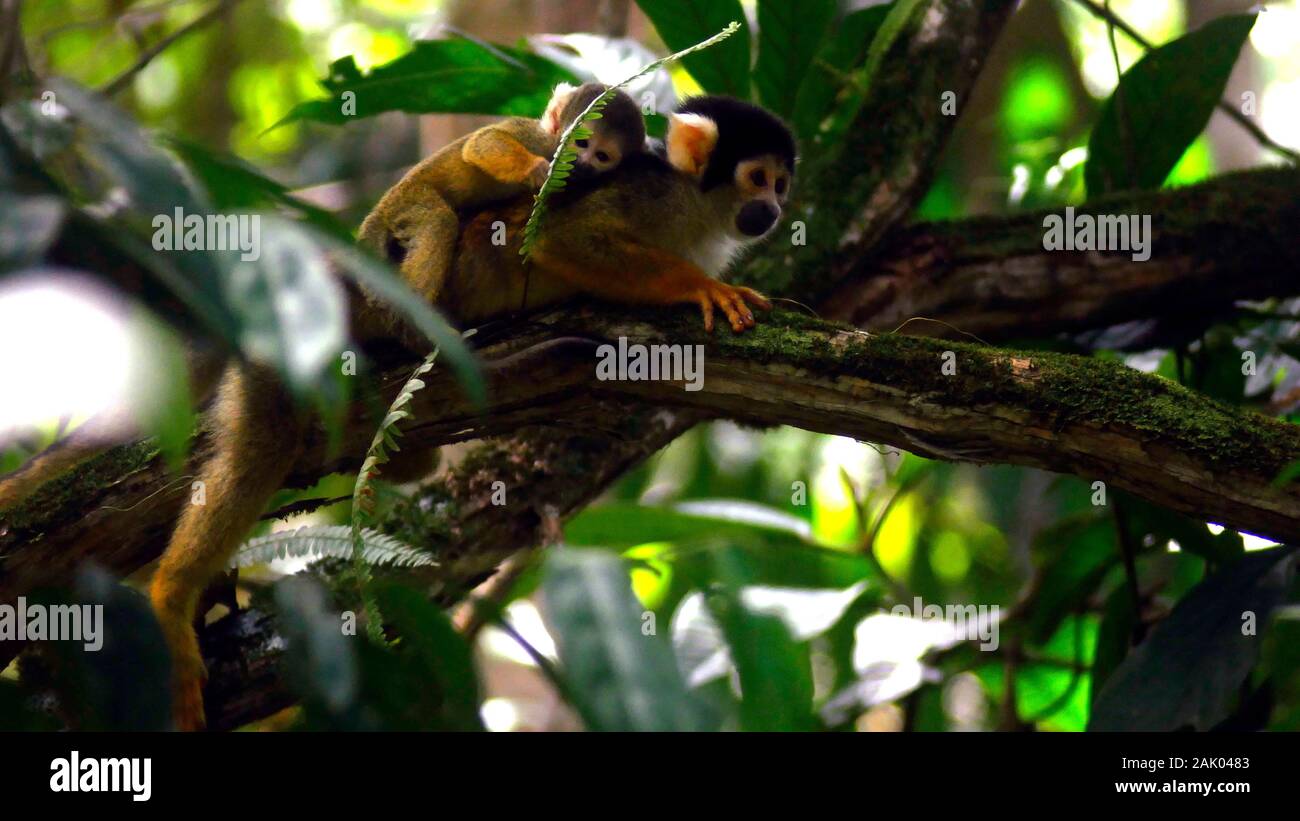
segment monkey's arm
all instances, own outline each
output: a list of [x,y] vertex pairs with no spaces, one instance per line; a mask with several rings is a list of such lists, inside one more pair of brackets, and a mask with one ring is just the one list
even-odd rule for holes
[[538,188],[545,181],[549,164],[549,158],[541,156],[504,127],[496,126],[480,129],[469,136],[461,149],[461,158],[500,183]]
[[756,324],[750,305],[766,310],[772,307],[767,299],[753,289],[725,284],[710,277],[699,267],[670,253],[628,238],[603,239],[597,243],[585,244],[545,240],[541,238],[531,259],[540,271],[572,283],[584,292],[613,301],[644,305],[695,304],[700,307],[706,331],[712,331],[714,307],[721,308],[736,333]]

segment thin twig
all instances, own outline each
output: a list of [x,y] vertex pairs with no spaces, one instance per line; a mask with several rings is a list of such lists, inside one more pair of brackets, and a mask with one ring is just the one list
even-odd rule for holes
[[53,27],[41,33],[38,39],[42,46],[63,33],[80,29],[93,29],[118,24],[129,19],[145,16],[163,11],[174,6],[195,2],[195,0],[166,0],[153,5],[133,7],[120,12],[96,18],[81,20],[76,20]]
[[502,564],[495,574],[482,585],[480,592],[470,595],[460,606],[453,617],[453,623],[465,639],[472,644],[477,635],[493,616],[500,612],[503,600],[513,588],[515,582],[530,565],[534,552],[525,550],[511,556]]
[[147,67],[152,60],[180,39],[214,21],[232,8],[241,0],[221,0],[202,15],[168,35],[141,54],[135,63],[120,75],[105,85],[99,92],[105,96],[113,96],[127,86],[133,78]]
[[[1286,157],[1293,163],[1300,163],[1300,153],[1292,149],[1275,142],[1257,125],[1226,100],[1221,100],[1217,107],[1242,127],[1263,146]],[[1108,9],[1098,5],[1091,0],[1074,0],[1095,16],[1111,24],[1144,49],[1150,50],[1154,46],[1138,32],[1121,18]]]

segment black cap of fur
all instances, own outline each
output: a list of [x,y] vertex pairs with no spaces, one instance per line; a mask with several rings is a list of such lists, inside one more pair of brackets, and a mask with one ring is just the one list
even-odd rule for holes
[[732,97],[717,95],[690,97],[677,106],[676,112],[700,115],[713,120],[718,126],[718,142],[708,161],[701,183],[701,189],[706,190],[732,181],[735,167],[740,161],[768,154],[774,155],[783,161],[789,171],[794,172],[796,150],[794,137],[788,126],[777,116],[758,106]]
[[[609,99],[601,113],[601,118],[586,124],[590,128],[608,128],[618,135],[625,155],[638,151],[643,147],[646,137],[644,119],[636,103],[628,94],[619,90]],[[565,123],[571,123],[595,99],[607,90],[607,86],[597,82],[588,82],[577,88],[566,103],[562,118]]]

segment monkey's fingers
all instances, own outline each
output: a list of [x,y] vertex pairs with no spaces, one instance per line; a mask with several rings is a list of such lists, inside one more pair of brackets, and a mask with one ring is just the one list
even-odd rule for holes
[[712,333],[714,324],[714,311],[712,299],[708,293],[700,293],[697,299],[703,318],[704,327],[706,332]]
[[746,304],[740,289],[720,283],[715,283],[712,287],[712,298],[724,312],[729,319],[733,332],[740,333],[746,329],[754,326],[755,322],[753,314]]
[[764,295],[750,288],[736,285],[736,289],[746,302],[762,310],[767,311],[771,310],[772,304]]

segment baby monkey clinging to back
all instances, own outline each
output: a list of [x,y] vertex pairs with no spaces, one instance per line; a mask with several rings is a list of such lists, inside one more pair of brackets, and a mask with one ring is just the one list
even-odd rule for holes
[[[478,208],[539,189],[544,181],[562,132],[608,87],[592,81],[576,88],[565,83],[557,86],[540,121],[516,116],[479,129],[451,143],[416,165],[384,195],[360,227],[359,240],[398,265],[404,279],[430,303],[441,294],[450,264],[461,217]],[[643,150],[646,135],[643,118],[634,101],[620,90],[608,102],[599,119],[589,122],[590,138],[576,142],[579,153],[574,175],[602,174],[615,169],[626,156]]]

